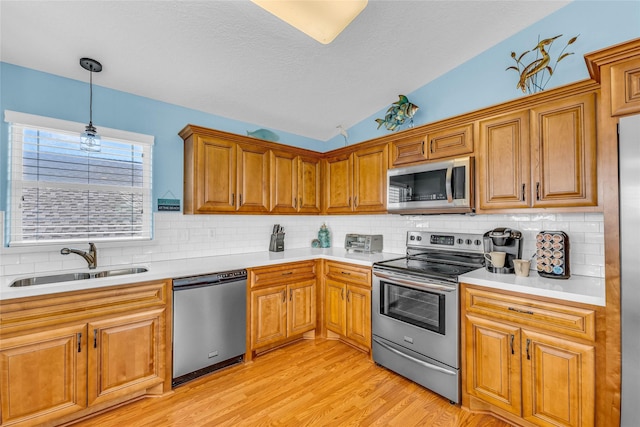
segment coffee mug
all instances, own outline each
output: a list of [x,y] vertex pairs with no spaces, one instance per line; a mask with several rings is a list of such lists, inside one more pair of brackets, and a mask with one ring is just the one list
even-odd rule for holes
[[506,254],[505,252],[491,252],[489,253],[485,253],[484,256],[495,268],[503,268],[505,264],[505,260]]
[[526,277],[529,275],[530,267],[530,260],[516,259],[512,262],[514,262],[514,268],[516,276],[519,276]]

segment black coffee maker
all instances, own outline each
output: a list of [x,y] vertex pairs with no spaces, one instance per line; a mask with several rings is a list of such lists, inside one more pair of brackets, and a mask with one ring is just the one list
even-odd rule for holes
[[484,253],[487,254],[491,252],[506,252],[504,267],[498,268],[493,266],[490,262],[485,259],[485,265],[487,270],[493,273],[499,273],[510,274],[514,273],[514,259],[520,259],[522,254],[522,234],[519,230],[501,227],[486,232],[483,237]]

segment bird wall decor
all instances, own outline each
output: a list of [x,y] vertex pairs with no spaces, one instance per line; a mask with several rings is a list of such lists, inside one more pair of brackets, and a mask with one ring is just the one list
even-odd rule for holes
[[[515,52],[511,52],[511,58],[516,62],[516,66],[510,66],[505,70],[514,70],[519,73],[520,77],[516,87],[524,93],[530,94],[543,91],[553,74],[561,60],[573,54],[573,52],[566,52],[567,47],[572,44],[577,40],[578,36],[571,38],[561,51],[553,64],[550,55],[552,45],[556,39],[562,37],[562,34],[552,37],[539,40],[537,45],[531,50],[527,50],[518,56]],[[533,54],[535,51],[535,58],[528,65],[523,62],[528,54]]]

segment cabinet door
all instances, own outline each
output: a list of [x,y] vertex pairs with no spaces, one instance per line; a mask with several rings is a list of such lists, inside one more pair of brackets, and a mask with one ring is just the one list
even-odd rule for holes
[[521,415],[521,396],[520,373],[521,369],[520,340],[520,328],[467,315],[465,324],[467,373],[466,374],[466,385],[468,393],[496,406],[519,416]]
[[353,190],[353,202],[354,210],[358,212],[386,212],[386,174],[388,163],[388,149],[386,144],[365,149],[357,150],[353,155],[353,171],[354,175]]
[[346,295],[347,300],[346,309],[346,336],[351,339],[369,348],[371,347],[371,290],[351,285],[346,285],[347,290]]
[[297,198],[298,186],[298,166],[297,157],[293,154],[281,151],[271,151],[270,156],[271,160],[270,164],[271,182],[271,202],[270,207],[272,212],[283,213],[292,213],[297,211],[298,197]]
[[0,382],[1,424],[24,422],[33,425],[41,425],[49,421],[77,411],[87,406],[87,392],[86,388],[87,372],[86,324],[81,324],[10,338],[3,338],[0,342]]
[[326,278],[325,281],[325,325],[327,329],[344,336],[346,333],[346,301],[345,297],[346,287],[343,283]]
[[197,200],[195,210],[200,213],[227,211],[235,211],[236,165],[236,144],[222,140],[198,138],[196,145],[197,153],[195,157],[196,167],[194,182],[196,189]]
[[316,295],[315,280],[310,280],[304,282],[288,285],[289,294],[287,312],[288,330],[287,328],[288,336],[297,335],[315,329],[316,325]]
[[423,138],[414,136],[414,137],[402,139],[391,142],[390,147],[391,167],[400,167],[423,162],[427,160],[427,155],[425,151],[425,143]]
[[252,350],[265,345],[275,343],[284,339],[287,337],[287,325],[286,312],[287,308],[286,299],[287,290],[286,286],[277,286],[268,288],[256,290],[251,292],[251,336]]
[[529,124],[529,113],[524,111],[485,120],[479,123],[480,142],[478,167],[479,209],[522,208],[530,207],[530,169]]
[[164,329],[164,308],[151,311],[118,317],[89,324],[88,403],[96,404],[146,389],[163,382],[164,376]]
[[474,149],[473,142],[473,124],[469,124],[462,126],[449,128],[439,131],[430,133],[425,137],[425,141],[427,148],[427,157],[430,159],[437,159],[458,156],[473,153]]
[[321,210],[321,164],[319,159],[306,157],[299,157],[298,166],[298,212],[305,213],[319,213]]
[[269,151],[267,148],[249,145],[238,144],[237,149],[237,189],[236,204],[238,212],[269,212]]
[[523,418],[540,426],[594,426],[595,382],[595,350],[593,346],[581,344],[535,332],[522,330],[522,374]]
[[325,212],[330,213],[341,213],[352,212],[352,164],[351,155],[345,155],[343,156],[333,157],[325,160]]
[[548,104],[531,110],[531,142],[534,168],[533,172],[532,189],[535,193],[533,207],[576,206],[593,206],[597,205],[595,94],[588,94]]

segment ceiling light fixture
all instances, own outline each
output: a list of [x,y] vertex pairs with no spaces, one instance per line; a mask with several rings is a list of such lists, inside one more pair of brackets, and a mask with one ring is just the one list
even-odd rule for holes
[[81,140],[80,149],[87,151],[99,152],[101,149],[101,138],[92,122],[92,76],[94,72],[101,72],[103,66],[97,61],[90,58],[80,58],[80,65],[86,70],[90,71],[90,119],[89,124],[85,127],[85,131],[81,135]]
[[251,1],[292,26],[323,44],[330,44],[366,7],[368,0],[251,0]]

